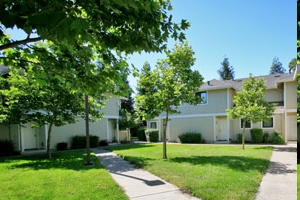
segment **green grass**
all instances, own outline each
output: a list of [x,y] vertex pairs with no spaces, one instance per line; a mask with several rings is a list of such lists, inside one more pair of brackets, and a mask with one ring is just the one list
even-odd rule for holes
[[192,145],[188,145],[168,144],[167,148],[168,154],[168,160],[162,160],[162,144],[140,144],[138,145],[128,145],[112,147],[109,148],[126,159],[140,167],[141,167],[186,191],[197,197],[204,199],[218,200],[222,199],[239,200],[248,200],[255,199],[261,180],[268,167],[273,148],[265,146],[246,146],[246,150],[241,150],[240,146]]
[[39,199],[43,200],[52,199],[78,199],[82,200],[97,199],[111,200],[128,199],[128,198],[115,182],[93,154],[91,158],[95,166],[84,167],[85,152],[82,150],[57,153],[53,153],[53,158],[50,160],[45,157],[45,155],[4,158],[0,158],[0,178],[1,182],[0,187],[0,199],[19,199],[34,200]]

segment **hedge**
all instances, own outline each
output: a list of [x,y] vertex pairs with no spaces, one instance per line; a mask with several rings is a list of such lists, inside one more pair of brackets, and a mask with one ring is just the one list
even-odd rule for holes
[[146,141],[146,137],[145,132],[146,128],[139,128],[137,131],[137,136],[139,141]]
[[13,142],[10,140],[0,140],[0,156],[7,156],[16,154]]
[[279,131],[274,131],[272,141],[273,144],[284,144],[285,142],[281,135],[281,132]]
[[191,133],[193,132],[189,133],[182,134],[178,136],[179,138],[181,143],[203,143],[202,136],[201,138],[201,133]]
[[[71,149],[79,149],[86,148],[86,136],[75,136],[72,138],[72,142]],[[99,138],[98,136],[90,135],[90,146],[91,148],[98,147],[99,145]]]
[[256,144],[262,143],[263,141],[263,130],[260,128],[253,128],[250,130],[251,136],[251,141]]
[[158,142],[159,136],[158,130],[156,129],[146,129],[145,132],[146,138],[148,142]]

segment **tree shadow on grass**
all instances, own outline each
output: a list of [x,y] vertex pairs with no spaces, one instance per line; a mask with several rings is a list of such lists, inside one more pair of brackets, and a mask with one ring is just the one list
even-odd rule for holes
[[25,168],[23,169],[28,168],[34,170],[52,169],[56,169],[77,170],[75,171],[84,170],[104,168],[100,163],[96,157],[94,156],[91,157],[94,164],[95,165],[86,167],[85,168],[84,164],[86,156],[86,153],[83,151],[73,151],[75,152],[53,153],[52,155],[52,159],[48,159],[46,155],[43,154],[39,155],[30,156],[26,156],[15,158],[7,158],[2,161],[6,163],[10,163],[10,169]]
[[193,156],[189,157],[178,157],[170,159],[171,162],[184,163],[189,163],[195,165],[207,165],[222,166],[233,169],[234,170],[247,172],[248,171],[254,171],[252,170],[258,171],[263,173],[267,170],[270,163],[271,162],[267,159],[263,159],[247,157],[237,156]]

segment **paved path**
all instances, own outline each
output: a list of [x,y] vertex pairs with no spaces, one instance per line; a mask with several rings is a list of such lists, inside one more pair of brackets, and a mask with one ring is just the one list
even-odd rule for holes
[[297,200],[297,144],[291,144],[286,146],[274,146],[275,148],[272,154],[271,158],[271,162],[269,168],[264,176],[260,185],[259,191],[257,195],[256,200]]
[[100,161],[108,170],[115,181],[121,186],[128,197],[132,200],[188,200],[200,200],[197,198],[181,192],[180,189],[156,176],[155,176],[144,170],[135,168],[135,167],[112,152],[106,150],[100,149],[93,149],[93,150]]

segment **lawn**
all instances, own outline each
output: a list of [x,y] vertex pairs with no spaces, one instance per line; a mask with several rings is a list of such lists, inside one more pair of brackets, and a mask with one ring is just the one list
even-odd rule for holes
[[162,144],[135,144],[111,147],[108,148],[132,163],[147,170],[148,171],[177,186],[183,190],[203,199],[218,200],[222,199],[239,200],[243,199],[248,200],[255,199],[261,180],[268,167],[273,148],[265,146],[246,146],[246,150],[241,150],[241,146],[209,145],[188,145],[168,144],[167,148],[168,152],[168,160],[162,160]]
[[44,200],[49,199],[84,199],[82,200],[95,199],[112,200],[129,199],[118,186],[100,163],[96,157],[92,154],[92,161],[95,166],[83,167],[85,152],[81,150],[77,151],[72,151],[57,153],[53,153],[53,158],[50,160],[45,157],[45,155],[4,158],[0,158],[0,178],[1,182],[0,187],[1,194],[0,199],[19,199],[17,200],[24,199],[28,200],[33,199],[40,199]]
[[[298,179],[297,184],[297,192],[298,196],[297,194],[297,199],[300,200],[300,194],[299,196],[300,192],[299,194],[300,190],[300,186],[299,182],[300,178],[300,173],[297,173],[297,181]],[[299,164],[300,160],[298,158],[297,163],[297,172],[299,172],[300,168],[300,162]]]

